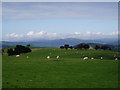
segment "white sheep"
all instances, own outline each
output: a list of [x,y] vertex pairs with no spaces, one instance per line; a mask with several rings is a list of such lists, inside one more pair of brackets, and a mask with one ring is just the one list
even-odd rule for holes
[[103,58],[104,57],[100,57],[101,61]]
[[115,60],[118,60],[118,58],[115,58]]
[[84,57],[83,60],[87,60],[88,58],[89,57]]
[[50,59],[50,56],[47,56],[47,59]]
[[92,57],[91,59],[93,60],[95,58]]
[[59,57],[61,56],[56,56],[57,59],[61,58]]
[[20,55],[16,55],[16,57],[20,57]]
[[29,58],[29,56],[25,57],[28,58]]

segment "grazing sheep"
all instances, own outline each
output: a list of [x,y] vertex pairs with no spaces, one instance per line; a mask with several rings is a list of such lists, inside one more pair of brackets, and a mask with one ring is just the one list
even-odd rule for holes
[[91,59],[93,60],[95,58],[92,57]]
[[115,58],[115,60],[118,60],[118,58]]
[[47,59],[50,59],[50,56],[47,56]]
[[89,57],[84,57],[83,60],[87,60],[88,58]]
[[20,57],[20,55],[16,55],[16,57]]
[[57,59],[61,58],[59,57],[61,56],[56,56]]
[[102,60],[103,58],[104,57],[99,58]]
[[25,57],[28,58],[29,58],[29,56]]

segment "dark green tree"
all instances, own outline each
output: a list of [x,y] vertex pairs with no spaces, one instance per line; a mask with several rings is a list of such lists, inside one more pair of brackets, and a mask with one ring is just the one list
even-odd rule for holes
[[69,46],[68,44],[65,44],[64,47],[66,50],[70,47]]
[[26,45],[29,47],[30,47],[30,44]]
[[13,49],[11,48],[7,50],[8,56],[11,56],[15,54]]
[[60,46],[60,49],[64,49],[64,46]]
[[102,44],[101,49],[105,50],[109,50],[109,46],[107,45],[103,45]]
[[27,47],[20,45],[16,45],[16,48],[15,46],[14,50],[11,48],[7,50],[8,56],[15,55],[20,55],[22,53],[27,53],[33,51],[28,47]]
[[95,48],[97,50],[101,48],[99,45],[96,45]]
[[71,46],[68,47],[71,49],[73,49],[73,47]]
[[91,47],[87,44],[84,44],[83,48],[85,49],[89,49]]
[[83,49],[84,48],[84,44],[82,43],[80,44],[79,44],[75,47],[78,49]]

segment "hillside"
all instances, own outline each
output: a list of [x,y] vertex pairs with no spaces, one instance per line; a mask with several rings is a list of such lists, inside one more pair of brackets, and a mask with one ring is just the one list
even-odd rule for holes
[[[118,86],[118,81],[117,83],[118,77],[118,61],[113,60],[115,59],[114,55],[118,56],[118,53],[116,52],[98,50],[62,50],[58,48],[48,48],[42,47],[44,48],[38,48],[32,47],[32,52],[30,53],[20,55],[20,57],[11,56],[7,56],[6,52],[3,56],[3,88],[117,88]],[[90,58],[87,60],[83,60],[83,56],[84,58],[86,56]],[[58,61],[56,58],[57,54],[58,56],[59,54],[60,58]],[[45,58],[49,55],[51,58],[49,59]],[[96,58],[93,60],[89,59],[92,57]],[[101,55],[103,58],[103,60],[100,60]],[[29,58],[25,57],[29,56]],[[7,50],[6,48],[5,51]]]
[[[92,46],[99,45],[107,44],[108,45],[109,45],[112,49],[113,47],[113,51],[117,51],[117,50],[118,41],[116,40],[110,40],[106,39],[108,40],[105,39],[105,41],[103,40],[84,40],[73,38],[66,38],[68,39],[63,39],[49,40],[39,40],[33,41],[19,42],[14,42],[2,41],[2,47],[5,48],[18,45],[18,44],[21,45],[25,45],[25,47],[28,43],[29,44],[33,47],[60,47],[61,45],[68,44],[74,46],[80,43],[87,43]],[[114,50],[115,47],[116,49]]]

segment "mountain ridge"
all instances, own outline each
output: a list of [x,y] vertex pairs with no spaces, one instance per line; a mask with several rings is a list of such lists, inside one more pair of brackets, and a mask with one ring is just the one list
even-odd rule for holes
[[107,38],[104,42],[104,40],[87,40],[72,38],[65,38],[67,39],[62,39],[48,40],[40,40],[26,41],[21,42],[23,41],[20,42],[20,41],[15,42],[17,41],[4,41],[0,42],[2,43],[2,46],[3,48],[9,46],[15,46],[19,44],[21,45],[25,45],[29,44],[33,47],[58,47],[65,44],[74,45],[76,45],[80,43],[94,43],[98,44],[96,43],[103,44],[118,45],[118,41],[116,40],[107,40]]

